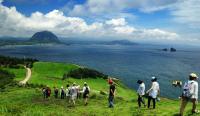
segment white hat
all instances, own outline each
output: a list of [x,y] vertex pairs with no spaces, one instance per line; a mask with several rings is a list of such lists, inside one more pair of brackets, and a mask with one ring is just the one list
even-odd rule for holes
[[157,77],[155,77],[153,75],[152,80],[153,80]]
[[198,78],[198,77],[195,73],[191,73],[189,76],[196,78]]
[[85,81],[84,84],[87,84]]
[[63,86],[61,86],[61,89],[63,89]]

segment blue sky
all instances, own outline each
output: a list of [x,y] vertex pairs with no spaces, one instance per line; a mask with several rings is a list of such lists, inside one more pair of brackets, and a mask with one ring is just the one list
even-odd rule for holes
[[72,37],[77,37],[85,39],[88,38],[96,40],[117,39],[127,39],[133,41],[149,42],[174,43],[174,42],[183,44],[190,43],[199,43],[200,38],[199,34],[200,28],[199,14],[200,10],[200,1],[198,0],[135,0],[134,1],[130,0],[34,0],[30,1],[26,0],[0,0],[0,25],[1,29],[0,36],[18,36],[29,37],[35,32],[43,30],[49,30],[57,34],[58,36],[67,38]]

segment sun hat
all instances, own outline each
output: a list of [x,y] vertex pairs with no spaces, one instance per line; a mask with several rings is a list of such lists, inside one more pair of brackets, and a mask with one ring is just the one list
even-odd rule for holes
[[154,77],[153,75],[152,80],[156,79],[155,75]]
[[189,76],[196,78],[198,78],[197,74],[193,73],[192,72]]

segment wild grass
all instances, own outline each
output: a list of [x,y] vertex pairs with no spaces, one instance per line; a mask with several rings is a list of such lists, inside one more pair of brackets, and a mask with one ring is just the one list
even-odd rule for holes
[[[88,106],[84,106],[83,99],[78,99],[74,108],[66,99],[62,100],[60,99],[56,99],[52,96],[48,99],[43,99],[41,88],[21,87],[12,87],[6,88],[6,91],[0,93],[0,116],[14,116],[12,115],[20,116],[172,116],[177,114],[179,110],[180,100],[172,100],[164,98],[161,98],[161,101],[157,103],[156,109],[149,109],[142,107],[140,110],[137,106],[137,97],[136,92],[129,89],[124,86],[121,82],[117,83],[117,91],[115,99],[115,107],[110,109],[108,106],[108,95],[103,95],[98,91],[103,91],[107,93],[109,87],[106,80],[100,79],[79,79],[69,78],[63,81],[62,78],[63,74],[71,70],[78,68],[78,66],[72,64],[50,63],[42,62],[38,62],[33,64],[32,73],[33,75],[29,83],[49,85],[51,88],[54,86],[60,87],[75,82],[83,87],[83,83],[87,82],[91,89],[92,90],[90,95],[89,102]],[[17,69],[13,72],[18,76],[23,74],[21,69]],[[190,115],[191,103],[186,107],[186,115]]]

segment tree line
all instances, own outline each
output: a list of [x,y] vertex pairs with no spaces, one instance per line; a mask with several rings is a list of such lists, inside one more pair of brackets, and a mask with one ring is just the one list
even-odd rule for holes
[[31,68],[33,65],[33,63],[39,61],[37,59],[29,58],[22,58],[24,59],[20,58],[5,56],[1,56],[0,54],[0,67],[15,68],[20,68],[20,65],[24,65]]

